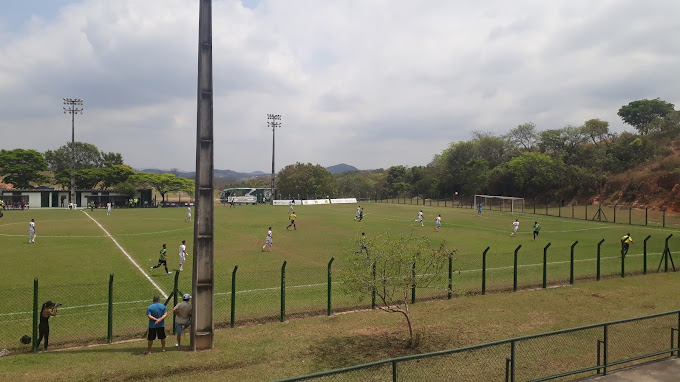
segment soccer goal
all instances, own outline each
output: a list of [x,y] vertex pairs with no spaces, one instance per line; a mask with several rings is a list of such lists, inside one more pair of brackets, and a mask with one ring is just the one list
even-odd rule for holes
[[474,195],[474,205],[476,210],[481,203],[481,205],[483,210],[491,210],[505,212],[509,212],[514,215],[524,213],[524,198],[488,195]]

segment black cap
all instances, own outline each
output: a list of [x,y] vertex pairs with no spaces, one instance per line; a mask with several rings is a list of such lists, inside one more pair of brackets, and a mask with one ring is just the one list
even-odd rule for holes
[[44,307],[49,307],[57,305],[55,303],[51,301],[47,301],[44,305],[46,306]]

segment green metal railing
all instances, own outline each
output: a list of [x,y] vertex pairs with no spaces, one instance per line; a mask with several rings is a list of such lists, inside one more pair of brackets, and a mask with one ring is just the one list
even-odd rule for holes
[[568,377],[581,378],[598,374],[605,375],[614,370],[648,360],[666,357],[680,357],[680,310],[590,325],[509,339],[460,348],[395,358],[280,380],[277,382],[291,382],[320,379],[334,376],[333,380],[411,381],[416,380],[438,381],[459,380],[493,380],[504,375],[506,381],[513,382],[517,380],[545,381]]

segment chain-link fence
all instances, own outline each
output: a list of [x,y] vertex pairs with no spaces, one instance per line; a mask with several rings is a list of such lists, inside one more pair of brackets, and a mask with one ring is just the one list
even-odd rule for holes
[[[621,277],[660,271],[676,271],[669,245],[670,234],[663,242],[663,252],[658,238],[652,247],[649,236],[642,241],[642,254],[611,255],[620,251],[620,243],[597,243],[575,242],[569,247],[552,247],[549,242],[544,248],[518,246],[513,252],[496,252],[491,247],[479,254],[455,254],[450,257],[449,264],[427,278],[431,282],[408,289],[408,301],[412,303],[429,299],[445,299],[460,294],[482,294],[573,283],[579,280],[597,280],[608,277]],[[92,284],[43,284],[7,290],[0,294],[0,304],[6,308],[0,315],[0,347],[12,351],[29,351],[32,347],[18,342],[22,335],[36,336],[33,330],[42,303],[48,300],[61,304],[50,335],[50,344],[55,346],[110,341],[141,336],[146,330],[145,312],[154,295],[161,295],[170,311],[184,293],[191,293],[191,278],[176,272],[172,289],[162,293],[146,279],[117,280],[112,274],[108,280]],[[214,313],[216,326],[234,326],[246,323],[286,320],[291,317],[330,314],[340,311],[374,308],[382,302],[371,296],[359,297],[345,293],[340,278],[346,260],[329,259],[327,264],[301,264],[284,262],[280,265],[263,265],[258,268],[233,268],[232,272],[215,275]],[[166,322],[169,332],[173,327],[172,312]],[[418,274],[424,273],[415,263],[413,270]]]
[[671,356],[680,358],[680,311],[659,314],[504,340],[470,347],[402,357],[293,378],[283,379],[278,382],[290,382],[307,380],[322,381],[351,381],[355,380],[384,381],[537,381],[573,379],[608,373],[617,369],[652,360]]

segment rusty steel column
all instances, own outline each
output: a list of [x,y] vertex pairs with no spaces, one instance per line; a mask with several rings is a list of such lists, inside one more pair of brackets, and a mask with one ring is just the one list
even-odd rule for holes
[[214,287],[214,276],[213,257],[214,253],[213,190],[213,90],[212,67],[212,15],[211,10],[212,0],[200,0],[198,62],[197,117],[197,142],[196,151],[195,210],[193,254],[191,347],[193,351],[212,349],[214,342],[213,305]]

